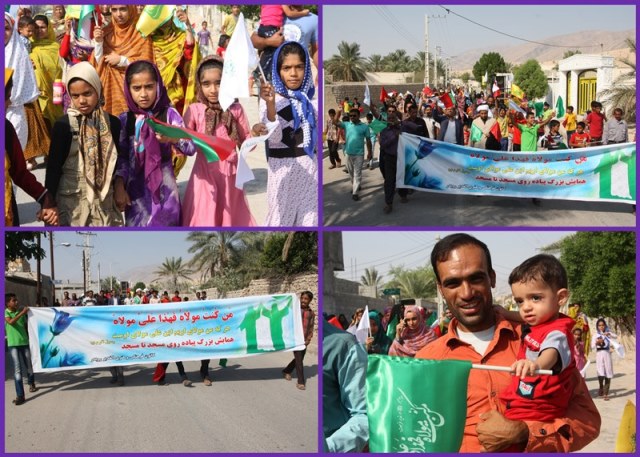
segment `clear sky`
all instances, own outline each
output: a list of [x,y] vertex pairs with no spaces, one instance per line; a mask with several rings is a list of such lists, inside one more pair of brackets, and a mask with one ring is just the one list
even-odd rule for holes
[[[452,57],[469,50],[486,47],[519,45],[523,42],[480,27],[450,13],[438,5],[402,6],[389,4],[368,6],[323,6],[323,55],[326,60],[336,53],[339,42],[360,43],[361,56],[368,57],[373,54],[385,55],[398,49],[404,49],[412,57],[424,49],[424,33],[425,15],[440,17],[429,20],[429,48],[432,53],[437,45],[442,48],[442,57]],[[490,5],[478,6],[460,5],[444,6],[451,11],[481,24],[521,38],[545,42],[545,38],[586,30],[604,30],[621,31],[636,28],[635,6],[617,5],[595,6],[583,5],[557,5],[520,6]]]
[[[375,267],[383,276],[383,283],[391,279],[388,272],[391,267],[403,265],[410,269],[430,264],[430,254],[436,240],[455,232],[433,231],[421,231],[407,232],[403,231],[369,232],[359,232],[343,231],[344,272],[336,272],[338,277],[353,280],[355,271],[355,280],[359,281],[365,269]],[[498,232],[486,231],[479,232],[465,231],[487,244],[491,253],[493,266],[497,277],[496,295],[509,294],[508,277],[513,269],[527,258],[540,253],[539,249],[575,232],[545,231],[502,231]]]
[[[189,232],[134,232],[130,231],[108,232],[95,231],[96,236],[90,236],[90,245],[95,246],[91,251],[92,264],[91,275],[93,281],[98,280],[98,263],[100,263],[101,272],[100,277],[105,278],[112,275],[122,280],[135,279],[123,276],[130,270],[143,266],[159,267],[167,257],[182,257],[184,262],[194,255],[187,252],[191,244],[185,240]],[[84,237],[75,232],[65,231],[54,232],[54,248],[55,274],[56,280],[69,280],[73,282],[82,282],[82,247],[77,246],[84,244]],[[49,239],[43,237],[42,246],[48,256],[41,262],[42,273],[49,276],[50,272]],[[36,272],[36,262],[31,260],[32,271]],[[68,248],[63,243],[71,243]]]

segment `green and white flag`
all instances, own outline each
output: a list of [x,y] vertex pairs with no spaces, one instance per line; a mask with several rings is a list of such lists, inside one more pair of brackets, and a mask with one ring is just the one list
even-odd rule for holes
[[463,438],[466,417],[467,385],[471,362],[451,360],[439,361],[377,355],[370,355],[368,359],[367,378],[367,410],[370,434],[369,446],[372,453],[426,452],[435,453],[458,452]]

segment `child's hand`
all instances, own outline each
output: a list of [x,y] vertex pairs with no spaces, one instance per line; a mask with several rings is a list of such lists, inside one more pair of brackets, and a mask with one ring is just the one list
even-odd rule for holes
[[260,93],[260,97],[268,103],[275,102],[275,90],[272,84],[268,83],[264,83],[261,87]]
[[127,192],[126,191],[123,180],[121,178],[117,178],[115,183],[114,190],[114,198],[116,205],[117,209],[121,212],[125,211],[127,206],[131,206],[131,202]]
[[103,42],[103,31],[101,27],[95,27],[94,30],[94,37],[93,37],[96,42],[99,43]]
[[511,367],[511,372],[522,379],[523,379],[527,376],[533,376],[536,370],[541,369],[536,362],[525,359],[523,360],[519,360],[514,363]]
[[115,66],[119,64],[121,60],[121,56],[114,52],[112,52],[108,55],[104,56],[105,61],[110,65]]
[[265,135],[268,133],[268,129],[264,123],[258,123],[253,126],[251,131],[251,135],[254,137]]

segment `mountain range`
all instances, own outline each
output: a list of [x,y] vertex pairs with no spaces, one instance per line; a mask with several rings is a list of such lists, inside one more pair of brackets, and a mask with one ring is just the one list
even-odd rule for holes
[[630,38],[635,40],[636,33],[635,29],[622,31],[616,32],[597,30],[589,30],[550,37],[539,41],[545,43],[550,43],[568,47],[547,46],[533,43],[525,43],[518,45],[499,47],[494,46],[490,49],[485,48],[478,48],[464,52],[451,59],[451,69],[456,72],[469,71],[484,53],[491,52],[498,52],[506,62],[513,64],[521,64],[530,59],[536,59],[539,63],[561,60],[565,52],[578,50],[585,54],[599,54],[604,53],[619,58],[627,57],[630,53],[625,39]]

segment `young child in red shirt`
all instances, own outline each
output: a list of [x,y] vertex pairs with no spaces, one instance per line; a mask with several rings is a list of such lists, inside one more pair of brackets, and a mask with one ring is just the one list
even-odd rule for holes
[[576,128],[576,132],[570,137],[569,143],[571,148],[583,148],[589,146],[591,142],[591,138],[589,133],[584,132],[586,126],[584,122],[578,122]]
[[598,144],[602,141],[604,122],[607,120],[605,115],[602,112],[602,103],[595,101],[591,103],[592,107],[592,111],[586,118],[586,123],[589,127],[589,133],[591,137],[591,141]]

